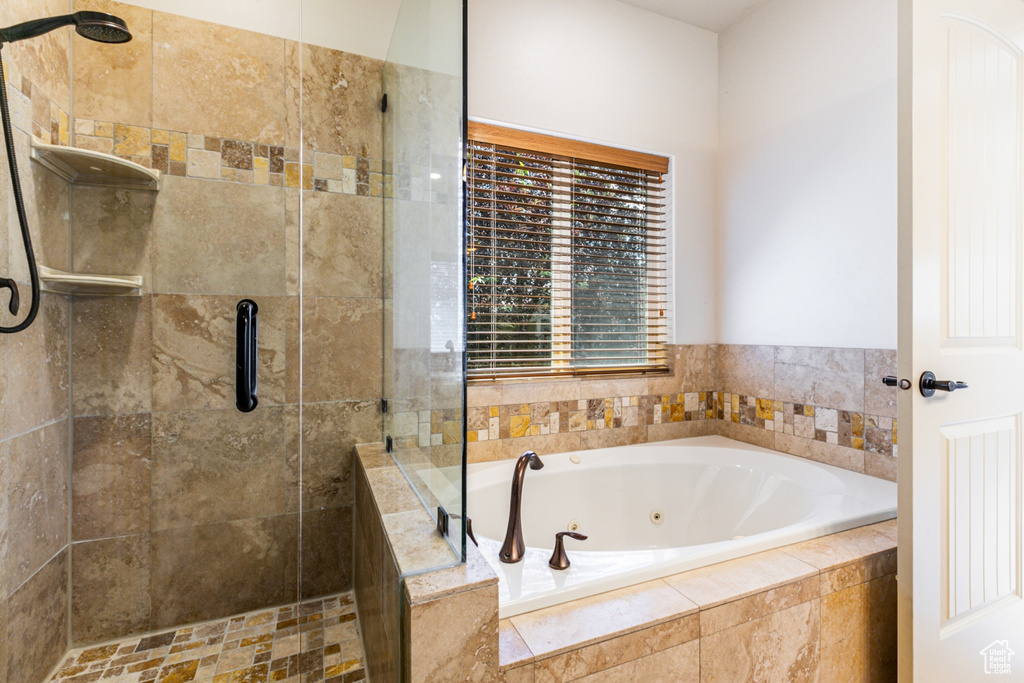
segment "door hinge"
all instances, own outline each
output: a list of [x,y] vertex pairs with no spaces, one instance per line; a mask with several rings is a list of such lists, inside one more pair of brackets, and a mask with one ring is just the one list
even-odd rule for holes
[[388,412],[388,399],[382,397],[381,402],[381,410],[382,414],[387,414]]
[[383,93],[381,101],[381,109],[382,113],[386,112],[388,107],[388,97],[386,93]]
[[385,442],[386,452],[391,453],[393,448],[393,441],[391,436],[387,436]]

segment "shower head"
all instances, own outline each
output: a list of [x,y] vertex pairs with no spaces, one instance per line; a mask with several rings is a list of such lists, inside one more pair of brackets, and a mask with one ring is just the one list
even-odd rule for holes
[[0,43],[9,43],[36,37],[65,26],[74,25],[79,35],[88,39],[104,43],[122,43],[130,41],[132,37],[125,22],[117,16],[99,12],[81,11],[77,13],[39,19],[0,29]]

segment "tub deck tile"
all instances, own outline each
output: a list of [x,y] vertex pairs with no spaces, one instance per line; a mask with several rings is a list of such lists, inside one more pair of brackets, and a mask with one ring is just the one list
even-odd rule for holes
[[896,543],[892,531],[895,527],[894,521],[860,527],[839,533],[813,539],[781,548],[781,551],[824,572],[832,570],[895,549]]
[[590,645],[616,635],[622,635],[696,613],[699,607],[660,579],[512,617],[511,621],[533,654],[539,658],[551,656]]
[[502,670],[512,669],[534,662],[534,655],[509,619],[504,619],[499,622],[499,638],[500,666]]
[[817,575],[819,569],[777,550],[772,550],[669,576],[663,580],[704,610],[772,589],[782,585]]
[[820,594],[820,585],[819,576],[815,575],[808,578],[776,587],[764,592],[700,611],[700,629],[702,637],[758,619],[768,615],[818,598]]

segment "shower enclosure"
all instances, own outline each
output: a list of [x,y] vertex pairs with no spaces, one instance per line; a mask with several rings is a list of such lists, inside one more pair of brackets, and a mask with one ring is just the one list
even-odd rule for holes
[[[464,558],[461,181],[463,94],[463,3],[422,0],[376,3],[354,15],[350,5],[302,0],[242,16],[168,1],[42,0],[7,4],[7,24],[86,9],[124,17],[134,40],[116,47],[87,42],[66,29],[3,50],[29,222],[39,264],[79,283],[101,273],[138,284],[118,294],[45,283],[38,318],[27,330],[0,340],[0,682],[39,683],[70,649],[113,641],[141,647],[198,622],[223,622],[255,611],[295,638],[295,656],[284,664],[304,681],[322,680],[331,666],[359,681],[354,614],[345,606],[353,572],[352,445],[391,437],[392,451],[432,516],[440,506],[448,513],[452,564]],[[72,148],[110,155],[149,171],[150,188],[76,182],[31,159]],[[249,413],[236,408],[236,318],[243,299],[257,304],[257,406]],[[0,239],[0,277],[12,277],[27,291],[28,274],[16,239]],[[0,169],[0,222],[11,235],[9,173]],[[21,320],[6,314],[6,297],[0,326]]]

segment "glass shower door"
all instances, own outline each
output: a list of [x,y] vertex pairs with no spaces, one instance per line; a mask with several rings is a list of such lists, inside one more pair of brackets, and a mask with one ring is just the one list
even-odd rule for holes
[[[429,516],[447,515],[452,564],[465,558],[464,503],[465,458],[464,359],[465,342],[463,281],[465,249],[463,236],[462,173],[464,125],[463,0],[403,0],[382,75],[387,107],[384,117],[385,202],[384,207],[385,264],[385,396],[388,402],[384,433],[394,458],[416,491]],[[433,567],[403,568],[404,574]]]

